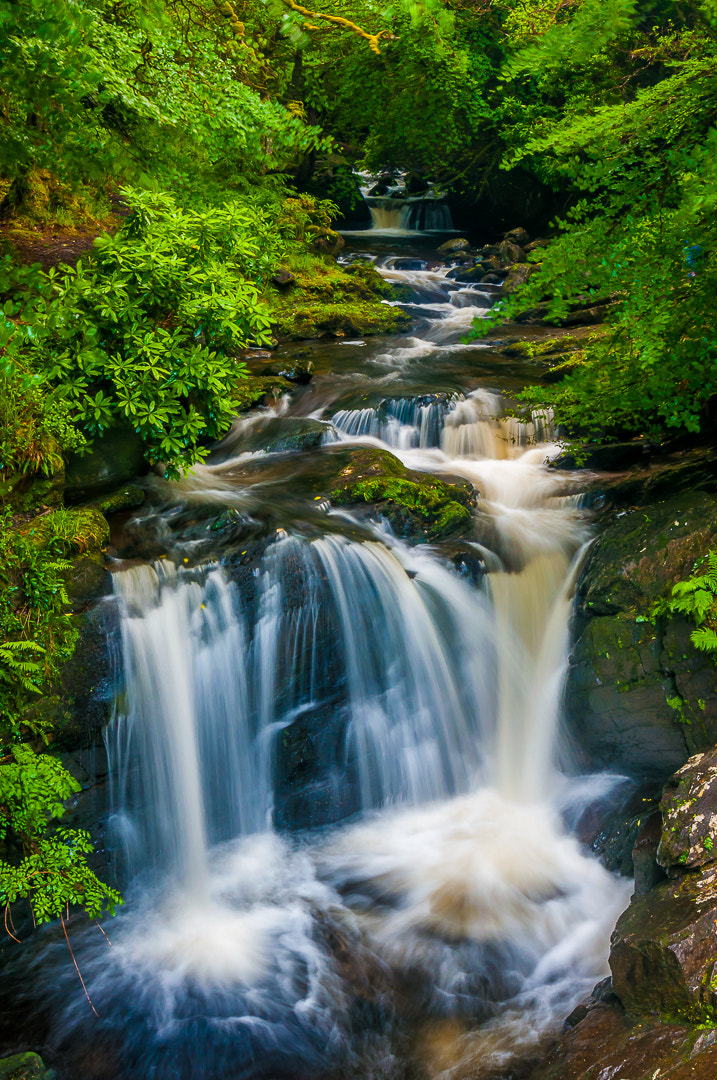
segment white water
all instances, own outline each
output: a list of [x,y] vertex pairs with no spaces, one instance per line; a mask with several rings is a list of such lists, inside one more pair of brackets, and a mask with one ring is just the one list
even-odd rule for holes
[[[110,735],[119,828],[131,873],[141,873],[133,908],[113,931],[113,950],[86,956],[82,966],[91,996],[108,1026],[123,1031],[125,1068],[160,1078],[302,1076],[341,1067],[392,1079],[403,1067],[391,1063],[399,1044],[430,1077],[463,1076],[525,1052],[606,974],[609,933],[631,890],[580,849],[561,824],[557,802],[571,786],[556,767],[557,731],[573,582],[589,533],[575,490],[545,465],[556,451],[549,417],[535,415],[527,426],[503,416],[499,395],[480,388],[471,394],[389,398],[375,408],[336,410],[326,440],[389,449],[412,469],[469,480],[480,494],[472,548],[492,571],[481,588],[451,570],[439,550],[406,546],[376,521],[374,539],[361,541],[331,530],[317,537],[279,530],[240,585],[218,564],[185,570],[166,560],[117,572],[114,585],[122,610],[124,688]],[[202,467],[170,489],[181,502],[250,503],[251,492],[232,476],[253,419],[235,426],[224,464]],[[430,324],[423,337],[395,343],[380,361],[399,370],[421,352],[462,347],[455,339],[480,308],[455,305],[450,299],[425,305]],[[299,785],[305,820],[327,827],[302,839],[274,831],[294,807],[286,778]],[[357,1031],[350,1014],[357,994],[388,1010],[380,1035]],[[444,273],[388,270],[384,274],[410,276],[427,292],[446,289]],[[347,515],[329,514],[327,526],[338,526]]]

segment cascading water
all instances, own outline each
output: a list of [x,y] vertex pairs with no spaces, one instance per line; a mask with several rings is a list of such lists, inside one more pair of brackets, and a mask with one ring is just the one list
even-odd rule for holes
[[[78,1080],[288,1078],[365,1074],[384,1080],[404,1075],[406,1058],[427,1077],[480,1077],[527,1052],[606,972],[608,934],[630,891],[564,832],[560,805],[577,797],[555,762],[561,679],[566,661],[571,587],[589,533],[575,489],[544,463],[554,452],[550,417],[537,415],[527,425],[503,416],[501,396],[491,391],[385,392],[421,364],[477,354],[458,340],[477,310],[453,305],[444,290],[424,303],[427,326],[419,338],[377,345],[362,362],[363,379],[383,373],[379,403],[337,406],[347,382],[322,380],[297,403],[302,416],[331,413],[319,459],[357,447],[389,450],[409,468],[472,483],[479,496],[472,536],[458,545],[408,547],[381,524],[326,508],[286,520],[250,552],[234,545],[191,567],[176,556],[118,569],[114,577],[122,634],[122,689],[108,737],[114,779],[115,831],[126,852],[128,909],[111,926],[112,950],[98,934],[75,945],[85,982],[100,1019],[97,1025],[65,973],[49,988],[46,961],[35,981],[58,1015],[53,1044]],[[221,503],[262,519],[287,455],[243,450],[250,429],[255,447],[261,413],[228,439],[222,459],[161,490],[164,500],[193,508]],[[426,290],[444,289],[445,274],[383,267],[385,277],[420,276]],[[456,558],[473,558],[487,572],[460,576]]]

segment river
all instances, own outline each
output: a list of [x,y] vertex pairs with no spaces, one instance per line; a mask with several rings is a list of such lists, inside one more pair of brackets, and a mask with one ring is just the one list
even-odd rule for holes
[[[496,1078],[535,1049],[607,972],[609,934],[631,890],[581,847],[569,830],[601,781],[579,776],[559,722],[572,590],[591,530],[577,475],[548,468],[556,452],[549,416],[524,424],[503,416],[505,401],[529,374],[480,342],[462,343],[474,317],[489,309],[497,290],[458,287],[436,263],[433,237],[349,236],[350,257],[371,258],[386,279],[409,288],[413,328],[407,337],[290,345],[280,350],[282,363],[312,360],[313,379],[273,406],[242,417],[205,465],[177,483],[154,482],[151,502],[125,528],[135,553],[114,567],[114,604],[119,612],[117,708],[108,735],[113,791],[113,836],[128,904],[104,929],[75,930],[75,949],[88,996],[58,943],[47,941],[34,965],[32,994],[51,1018],[48,1040],[68,1080],[372,1077]],[[390,451],[409,469],[471,484],[476,491],[475,532],[461,543],[409,544],[378,517],[333,506],[320,485],[361,446]],[[302,449],[282,450],[299,433]]]

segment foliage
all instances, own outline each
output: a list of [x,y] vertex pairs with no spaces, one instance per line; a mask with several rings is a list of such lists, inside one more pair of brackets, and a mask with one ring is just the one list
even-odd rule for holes
[[64,801],[80,790],[80,786],[56,759],[47,754],[37,755],[28,745],[16,745],[9,756],[0,762],[0,842],[11,840],[22,847],[22,859],[12,863],[0,860],[0,903],[6,910],[6,927],[9,919],[9,906],[23,897],[30,901],[35,922],[41,923],[62,916],[69,906],[79,906],[91,917],[96,918],[106,910],[112,914],[122,899],[117,892],[100,882],[86,862],[93,849],[89,834],[82,830],[57,828],[51,836],[47,834],[48,826],[64,814]]
[[709,551],[702,562],[703,566],[700,573],[698,567],[688,579],[676,583],[673,587],[671,596],[656,605],[654,615],[683,615],[696,625],[690,636],[692,643],[703,652],[717,653],[717,551]]
[[206,455],[206,444],[228,430],[235,411],[231,393],[246,372],[234,355],[248,344],[266,344],[270,339],[268,312],[258,293],[258,284],[281,252],[282,240],[265,210],[246,201],[227,201],[221,208],[181,209],[170,196],[127,191],[125,195],[133,214],[118,235],[98,238],[91,258],[59,272],[50,271],[25,307],[20,306],[6,350],[12,361],[37,374],[52,389],[52,401],[91,438],[121,420],[128,420],[146,442],[149,459],[164,462],[169,476]]

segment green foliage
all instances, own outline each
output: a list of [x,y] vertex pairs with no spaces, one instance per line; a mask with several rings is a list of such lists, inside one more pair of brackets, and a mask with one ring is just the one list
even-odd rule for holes
[[703,561],[703,573],[696,570],[688,579],[676,583],[673,587],[671,596],[656,605],[655,615],[684,616],[696,625],[690,636],[692,643],[703,652],[717,653],[717,551],[709,551]]
[[5,351],[18,368],[22,365],[52,389],[51,401],[62,417],[69,417],[90,438],[121,420],[128,420],[145,441],[150,461],[162,461],[171,477],[205,456],[208,442],[225,434],[235,412],[232,393],[247,372],[234,355],[249,344],[265,344],[270,340],[269,315],[257,287],[281,252],[284,244],[267,211],[247,201],[232,201],[198,210],[180,208],[170,196],[126,191],[132,215],[118,235],[98,238],[91,258],[58,272],[50,271],[20,309]]
[[57,760],[46,754],[38,755],[27,745],[16,745],[9,756],[0,761],[0,842],[20,844],[23,857],[11,863],[0,859],[0,904],[7,909],[20,898],[29,899],[36,923],[60,917],[71,906],[79,906],[91,917],[96,918],[106,910],[113,914],[121,899],[117,892],[100,882],[86,862],[93,849],[86,831],[58,828],[49,836],[47,828],[64,814],[64,801],[80,790],[80,786]]

